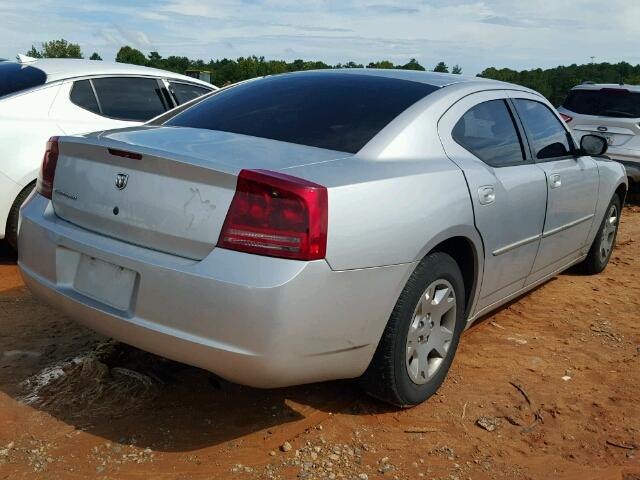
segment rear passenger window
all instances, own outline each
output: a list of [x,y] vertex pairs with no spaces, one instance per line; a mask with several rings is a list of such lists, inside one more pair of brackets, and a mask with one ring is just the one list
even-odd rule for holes
[[211,91],[212,90],[190,84],[175,82],[169,82],[170,88],[173,95],[179,105],[187,102],[203,95]]
[[104,116],[122,120],[139,121],[146,121],[165,112],[168,108],[157,80],[150,78],[137,78],[118,77],[114,78],[97,78],[92,80]]
[[523,124],[530,143],[534,151],[535,158],[541,160],[561,157],[569,155],[572,149],[568,134],[561,122],[546,105],[536,101],[521,99],[515,99],[514,102],[518,114]]
[[8,61],[2,61],[0,64],[0,97],[18,92],[41,85],[44,85],[47,79],[45,72],[35,67]]
[[452,132],[453,139],[459,144],[484,162],[494,167],[501,167],[520,164],[524,163],[525,157],[519,133],[515,126],[511,113],[504,100],[493,100],[476,105],[465,113],[456,124]]
[[89,80],[82,80],[74,82],[70,95],[71,102],[82,108],[90,111],[99,115],[100,111],[97,101]]

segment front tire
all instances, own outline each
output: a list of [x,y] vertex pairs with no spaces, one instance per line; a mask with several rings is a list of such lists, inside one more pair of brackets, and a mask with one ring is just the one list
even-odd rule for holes
[[12,247],[14,251],[17,251],[17,240],[18,228],[19,212],[20,208],[35,187],[35,182],[32,182],[21,191],[16,198],[10,210],[7,220],[5,234],[5,238],[10,247]]
[[366,392],[379,399],[403,407],[417,405],[433,395],[443,382],[452,363],[464,325],[465,292],[462,274],[455,260],[445,253],[435,252],[424,258],[410,277],[395,306],[370,365],[361,380]]
[[619,195],[614,195],[610,203],[605,212],[605,216],[602,221],[597,234],[586,258],[580,265],[582,272],[586,274],[596,274],[602,272],[608,264],[610,258],[615,244],[620,220],[621,206],[621,201]]

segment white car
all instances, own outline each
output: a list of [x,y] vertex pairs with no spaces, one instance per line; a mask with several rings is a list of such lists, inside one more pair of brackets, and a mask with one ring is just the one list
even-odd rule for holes
[[605,84],[585,83],[572,88],[569,92],[563,104],[558,110],[565,121],[574,132],[579,140],[583,135],[596,134],[605,138],[608,143],[607,155],[612,159],[624,165],[631,185],[636,188],[640,185],[640,86],[623,84]]
[[217,89],[211,84],[186,76],[152,68],[112,62],[69,59],[35,59],[19,55],[17,62],[0,61],[0,240],[4,238],[15,248],[19,207],[34,187],[46,142],[51,136],[76,134],[139,125],[179,105]]

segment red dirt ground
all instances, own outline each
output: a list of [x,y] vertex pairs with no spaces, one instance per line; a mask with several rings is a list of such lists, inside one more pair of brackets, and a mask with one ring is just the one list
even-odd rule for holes
[[[416,408],[403,410],[387,407],[363,395],[352,382],[342,381],[263,392],[229,384],[201,370],[174,363],[120,344],[104,344],[105,339],[79,326],[33,298],[24,287],[13,258],[6,250],[0,253],[0,479],[42,478],[51,479],[101,478],[222,479],[286,478],[513,479],[638,480],[640,473],[640,206],[625,208],[617,246],[609,266],[602,274],[589,277],[567,272],[477,323],[464,336],[450,374],[437,395]],[[78,356],[78,363],[64,366],[64,375],[36,392],[33,378],[45,368]],[[481,428],[476,422],[482,417],[489,429]]]

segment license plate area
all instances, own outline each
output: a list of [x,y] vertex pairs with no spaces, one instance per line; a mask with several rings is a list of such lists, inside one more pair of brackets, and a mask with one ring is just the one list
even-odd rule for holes
[[122,311],[130,311],[134,291],[137,281],[138,274],[134,271],[90,256],[74,252],[77,256],[77,267],[70,286],[75,291],[98,302]]
[[113,309],[129,313],[133,308],[133,301],[138,283],[139,274],[133,270],[63,247],[57,247],[56,252],[56,266],[57,284],[59,288],[81,295]]

